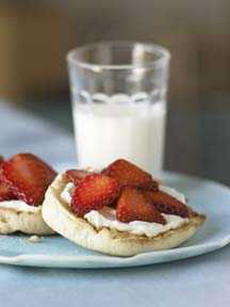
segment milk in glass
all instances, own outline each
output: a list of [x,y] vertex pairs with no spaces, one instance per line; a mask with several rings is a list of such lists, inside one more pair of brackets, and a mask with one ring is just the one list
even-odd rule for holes
[[166,107],[165,101],[160,101],[152,103],[145,100],[137,102],[132,101],[132,99],[124,95],[115,95],[114,97],[101,100],[92,100],[91,103],[84,104],[76,102],[73,105],[73,111],[76,143],[78,151],[78,158],[79,166],[84,168],[89,166],[95,169],[101,169],[115,160],[121,158],[127,159],[155,175],[159,176],[162,169],[164,157],[164,146]]

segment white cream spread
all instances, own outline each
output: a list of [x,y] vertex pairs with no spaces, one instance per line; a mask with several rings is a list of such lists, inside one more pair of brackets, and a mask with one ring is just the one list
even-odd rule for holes
[[85,214],[84,218],[98,229],[103,227],[114,228],[120,231],[126,231],[133,234],[141,235],[145,235],[148,237],[152,237],[171,229],[175,229],[185,223],[189,219],[185,219],[179,216],[162,214],[168,222],[164,225],[157,223],[153,223],[141,221],[134,221],[127,223],[122,223],[116,219],[116,210],[109,207],[104,207],[102,210],[98,211],[93,210]]
[[72,182],[68,182],[70,183],[67,183],[62,193],[61,192],[61,197],[62,201],[63,201],[69,205],[71,204],[73,190],[74,188],[74,184]]
[[[177,228],[184,224],[188,222],[188,218],[183,218],[179,216],[174,215],[162,214],[168,222],[164,225],[157,223],[153,223],[141,221],[134,221],[127,223],[122,223],[116,219],[116,210],[106,206],[100,211],[93,210],[85,214],[84,218],[96,228],[99,229],[103,227],[107,227],[111,229],[114,228],[120,231],[125,231],[133,234],[144,235],[148,237],[152,237],[169,230]],[[174,189],[160,184],[159,188],[160,190],[169,194],[180,201],[186,204],[186,200],[183,194],[180,193]],[[74,183],[68,183],[61,194],[61,199],[66,203],[70,205],[72,196],[71,197],[74,187]]]
[[18,200],[10,200],[8,201],[1,201],[0,204],[0,208],[14,209],[15,210],[19,212],[31,212],[35,213],[41,210],[41,206],[33,206],[29,205],[22,201]]

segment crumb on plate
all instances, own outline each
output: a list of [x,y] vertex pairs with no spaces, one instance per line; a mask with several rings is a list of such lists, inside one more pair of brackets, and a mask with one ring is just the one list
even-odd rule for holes
[[30,243],[38,243],[41,239],[42,238],[36,235],[33,235],[31,236],[26,240]]

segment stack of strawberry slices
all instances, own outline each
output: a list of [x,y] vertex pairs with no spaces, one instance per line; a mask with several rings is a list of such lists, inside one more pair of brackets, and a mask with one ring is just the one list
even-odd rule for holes
[[41,205],[44,199],[45,193],[48,187],[56,176],[56,172],[47,164],[36,156],[32,154],[28,153],[21,153],[15,155],[10,159],[5,161],[3,157],[0,158],[0,202],[5,201],[16,200],[20,200],[31,206],[37,206]]
[[109,206],[116,209],[116,216],[117,220],[124,223],[128,223],[134,221],[140,221],[153,222],[165,225],[166,221],[162,213],[176,215],[186,218],[190,217],[193,213],[189,207],[175,198],[159,189],[159,182],[153,178],[150,174],[131,163],[123,159],[119,159],[108,166],[102,172],[98,173],[81,170],[68,170],[65,174],[66,179],[74,184],[74,189],[72,194],[71,209],[78,217],[84,217],[84,215],[92,210],[100,210],[105,206]]

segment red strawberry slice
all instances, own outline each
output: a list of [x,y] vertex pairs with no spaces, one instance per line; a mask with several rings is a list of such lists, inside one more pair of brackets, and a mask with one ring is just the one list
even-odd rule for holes
[[5,183],[1,181],[0,182],[0,201],[5,201],[15,199],[15,198],[12,192],[10,186]]
[[119,159],[114,162],[102,171],[103,174],[109,176],[118,180],[121,186],[131,186],[129,187],[156,189],[158,188],[158,182],[153,180],[151,175],[138,167],[135,165],[123,159]]
[[144,191],[142,192],[145,198],[152,203],[157,210],[163,213],[177,215],[183,217],[188,217],[191,215],[191,211],[188,206],[179,201],[175,198],[161,191]]
[[92,172],[84,170],[80,170],[73,169],[66,171],[65,175],[68,181],[72,182],[76,185],[87,176],[94,173],[92,173]]
[[81,181],[75,189],[73,194],[71,207],[74,212],[79,216],[83,216],[88,212],[92,210],[100,210],[103,206],[108,205],[113,202],[118,195],[120,190],[119,183],[114,179],[110,177],[104,175],[98,174],[94,174],[86,177]]
[[44,162],[34,155],[26,153],[22,153],[14,156],[8,161],[3,164],[2,169],[2,173],[3,181],[8,185],[9,185],[15,197],[16,198],[25,201],[27,204],[36,206],[41,204],[44,198],[45,193],[50,183],[52,182],[56,175],[56,172],[49,166]]
[[12,192],[10,188],[7,184],[3,182],[2,177],[2,167],[4,163],[4,159],[1,155],[0,157],[0,201],[5,201],[10,200],[14,198]]
[[13,194],[10,187],[6,183],[2,182],[0,184],[0,201],[5,201],[15,199],[14,195]]
[[0,156],[0,182],[2,179],[2,167],[4,163],[4,159],[3,156]]
[[158,210],[149,202],[145,198],[140,191],[129,187],[124,188],[120,197],[118,201],[116,212],[117,219],[122,222],[126,223],[139,220],[140,221],[153,222],[163,224],[167,223],[164,218]]

